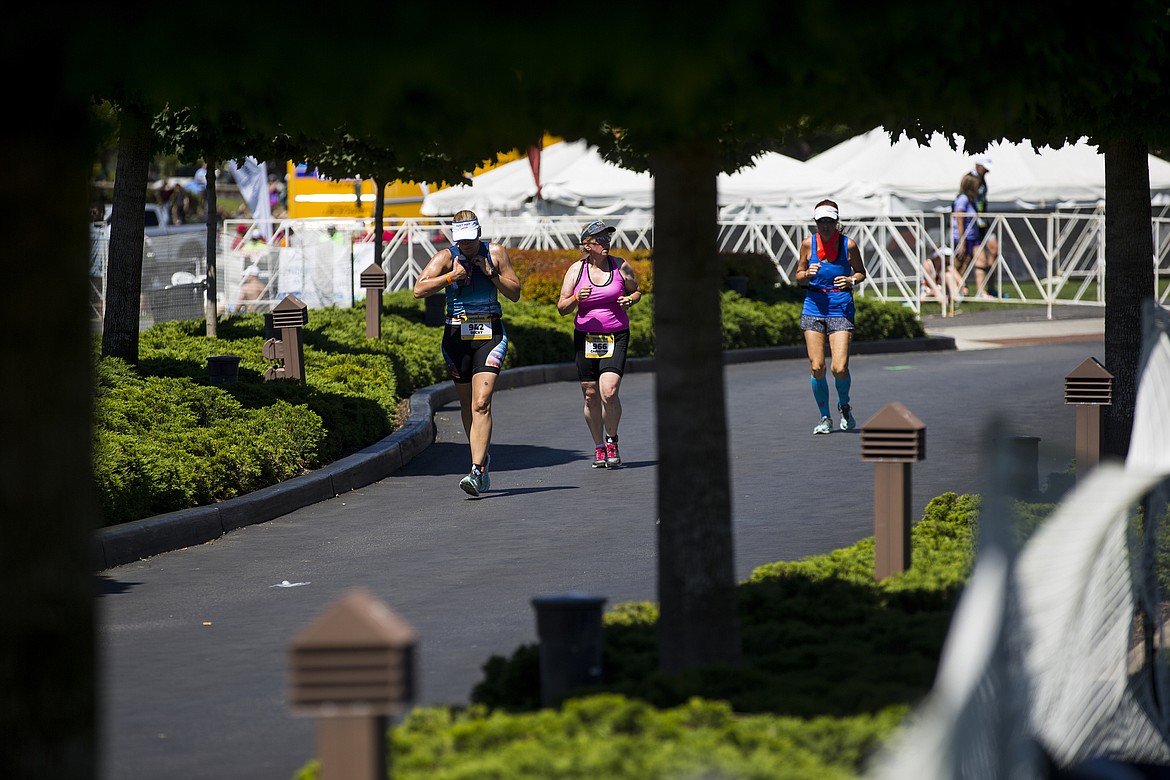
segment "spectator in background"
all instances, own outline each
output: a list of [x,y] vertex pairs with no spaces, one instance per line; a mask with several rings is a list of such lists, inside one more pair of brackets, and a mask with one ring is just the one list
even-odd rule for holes
[[270,175],[268,185],[269,208],[271,215],[277,218],[282,218],[287,217],[287,212],[286,191],[279,179],[275,176]]
[[295,231],[291,225],[283,224],[272,234],[270,242],[272,246],[288,247],[293,245]]
[[[360,243],[369,242],[374,242],[376,237],[374,228],[370,227],[363,235],[355,240]],[[384,228],[382,234],[382,241],[384,245],[392,241],[396,234],[394,231]],[[439,238],[444,240],[440,233]]]
[[159,205],[169,211],[171,200],[177,190],[181,189],[178,185],[174,184],[168,179],[163,179],[161,185],[157,191],[157,197]]
[[205,163],[201,163],[199,168],[195,172],[187,188],[190,193],[201,197],[206,190],[207,184],[207,167]]
[[244,252],[245,261],[251,263],[257,263],[266,256],[269,250],[269,246],[265,241],[263,237],[258,230],[254,230],[245,242],[241,244],[239,248]]
[[174,220],[174,224],[181,224],[194,218],[203,210],[204,199],[207,185],[207,169],[206,164],[201,164],[192,177],[181,189],[182,196],[180,205],[178,209],[172,208],[172,217],[182,217]]
[[[953,202],[952,211],[952,241],[956,266],[961,277],[965,277],[969,266],[973,259],[979,243],[976,204],[979,181],[975,175],[968,173],[961,180],[959,193]],[[967,294],[964,288],[963,294]]]
[[998,242],[995,236],[989,234],[990,221],[984,216],[987,212],[987,189],[986,176],[993,164],[988,154],[979,154],[973,160],[973,166],[970,174],[976,177],[979,182],[975,200],[975,208],[978,216],[976,224],[978,229],[977,240],[978,248],[975,255],[975,267],[976,295],[981,298],[989,299],[999,297],[995,288],[987,289],[987,281],[999,256]]
[[190,194],[183,187],[175,187],[170,198],[169,205],[169,210],[171,223],[175,225],[185,224],[191,215],[193,210],[192,202]]
[[231,246],[232,250],[241,248],[247,241],[247,235],[248,229],[246,225],[241,224],[237,226],[235,236],[233,237]]
[[237,305],[233,309],[234,313],[259,311],[260,306],[259,302],[263,297],[266,287],[260,276],[259,268],[254,263],[246,266],[243,271]]
[[956,269],[951,262],[952,250],[950,246],[943,245],[937,248],[928,258],[923,261],[923,296],[934,298],[946,310],[948,295],[953,299],[958,299],[961,286],[961,280]]

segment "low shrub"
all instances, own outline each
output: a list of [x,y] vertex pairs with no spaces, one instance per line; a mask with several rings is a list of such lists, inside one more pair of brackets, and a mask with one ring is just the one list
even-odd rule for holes
[[859,295],[855,297],[856,318],[854,339],[861,341],[870,341],[924,338],[926,334],[922,323],[911,310],[897,302],[883,301]]
[[[610,780],[675,780],[679,778],[786,778],[790,780],[825,780],[854,777],[904,715],[898,711],[835,720],[821,719],[811,722],[771,716],[745,716],[734,713],[725,703],[692,699],[674,708],[658,710],[640,701],[612,695],[598,695],[567,703],[563,709],[506,717],[477,707],[460,710],[433,708],[413,710],[390,735],[395,778],[438,780],[473,777],[505,777],[515,780],[543,780],[550,777],[606,778]],[[297,776],[303,780],[318,777],[319,766],[312,764]]]
[[[556,306],[565,275],[570,267],[580,262],[584,254],[579,249],[554,250],[513,249],[509,248],[509,257],[521,281],[521,300]],[[645,295],[653,292],[653,270],[649,250],[623,250],[615,247],[613,255],[627,259],[639,282],[639,287]]]
[[762,304],[740,296],[736,292],[722,292],[722,307],[723,349],[736,349],[763,346],[786,346],[804,344],[803,334],[800,328],[800,305],[792,303]]
[[176,509],[208,504],[283,481],[316,464],[326,433],[320,416],[305,407],[279,402],[249,410],[225,391],[177,378],[137,376],[122,360],[107,358],[98,363],[98,396],[95,407],[94,473],[104,525],[112,525]]
[[780,283],[779,271],[771,258],[764,254],[741,252],[720,252],[719,256],[723,266],[724,278],[733,277],[744,277],[746,284],[746,297],[765,302],[776,302],[773,298],[777,287]]

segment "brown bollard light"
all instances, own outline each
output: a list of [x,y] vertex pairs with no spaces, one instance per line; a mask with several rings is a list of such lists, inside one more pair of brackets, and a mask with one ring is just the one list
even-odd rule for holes
[[266,369],[264,376],[266,382],[280,379],[294,379],[304,383],[304,366],[303,346],[300,331],[307,323],[308,307],[294,295],[288,294],[271,311],[272,327],[281,331],[281,339],[268,338],[262,346],[262,353],[265,359],[282,361],[282,366]]
[[321,780],[386,780],[389,767],[387,737],[390,717],[402,715],[414,699],[416,634],[413,628],[363,587],[347,592],[293,639],[289,654],[290,682],[290,705],[295,714],[317,717],[317,752]]
[[360,277],[361,286],[366,292],[365,302],[366,310],[366,337],[370,339],[380,339],[380,312],[382,304],[382,293],[387,285],[387,274],[378,263],[373,263],[361,272]]
[[1076,476],[1079,481],[1100,462],[1102,428],[1100,407],[1112,403],[1113,376],[1095,358],[1089,357],[1065,377],[1065,405],[1076,405],[1075,450]]
[[861,426],[861,460],[875,463],[874,504],[875,548],[875,579],[880,580],[907,570],[911,564],[910,506],[911,494],[911,464],[925,459],[925,425],[901,403],[894,402],[882,408]]

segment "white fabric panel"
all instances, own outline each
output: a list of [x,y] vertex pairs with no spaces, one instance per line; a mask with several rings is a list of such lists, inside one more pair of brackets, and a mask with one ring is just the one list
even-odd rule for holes
[[[1151,469],[1170,475],[1170,334],[1170,316],[1163,309],[1152,314],[1161,319],[1161,328],[1154,323],[1144,323],[1145,338],[1154,341],[1149,346],[1148,356],[1139,376],[1130,446],[1126,460],[1126,468]],[[1148,307],[1143,316],[1152,316]]]
[[[490,169],[473,177],[471,184],[461,184],[431,193],[424,197],[421,207],[422,214],[431,216],[451,215],[463,209],[473,210],[482,219],[493,214],[515,215],[530,205],[536,194],[536,183],[527,156]],[[541,152],[541,177],[546,182],[589,151],[584,141],[562,142],[547,145]]]
[[1128,653],[1135,608],[1126,538],[1129,511],[1163,476],[1153,471],[1135,472],[1112,463],[1102,463],[1061,504],[1054,515],[1033,536],[1018,560],[1017,581],[1030,645],[1027,664],[1033,687],[1033,728],[1051,755],[1063,766],[1104,754],[1119,755],[1131,760],[1170,762],[1170,746],[1128,684]]
[[[956,148],[952,149],[943,135],[935,133],[926,147],[902,134],[893,144],[884,128],[879,127],[839,144],[811,158],[809,162],[847,179],[857,188],[856,195],[867,197],[892,196],[908,204],[917,202],[919,210],[929,210],[934,203],[951,203],[958,193],[961,177],[973,168],[971,151],[964,151],[964,138],[956,135]],[[996,142],[986,150],[993,162],[987,176],[989,202],[993,205],[1002,204],[1015,208],[1096,203],[1105,198],[1104,155],[1083,139],[1078,143],[1055,149],[1045,147],[1036,152],[1029,143]],[[1170,163],[1151,155],[1149,159],[1151,195],[1170,192]]]
[[247,157],[242,166],[230,160],[227,166],[232,169],[238,187],[257,225],[258,230],[265,240],[270,240],[273,233],[272,218],[269,200],[267,167],[266,163],[258,163],[254,157]]
[[888,212],[885,203],[880,197],[868,196],[845,177],[820,165],[802,161],[769,151],[756,157],[753,165],[730,174],[720,174],[717,179],[718,203],[722,219],[743,215],[792,216],[807,218],[811,223],[813,207],[821,200],[830,199],[838,203],[842,220]]
[[1028,734],[1028,686],[1021,659],[1023,643],[1007,551],[989,548],[979,556],[956,610],[944,647],[936,682],[926,698],[873,763],[866,775],[870,780],[903,780],[907,778],[1005,780],[1042,780],[1042,758]]
[[570,209],[603,210],[608,213],[629,209],[652,210],[654,201],[653,180],[649,173],[638,173],[606,162],[595,147],[590,147],[584,154],[558,170],[545,172],[542,165],[543,188],[542,195],[546,202]]
[[[471,185],[458,185],[426,195],[420,208],[424,215],[450,215],[464,208],[474,210],[479,217],[564,214],[606,216],[653,213],[653,176],[625,169],[604,160],[597,148],[580,141],[563,141],[544,147],[541,160],[542,198],[536,201],[536,185],[527,157],[512,161],[473,177]],[[839,202],[844,219],[886,212],[885,199],[854,197],[855,185],[833,172],[775,153],[758,155],[753,165],[732,174],[720,174],[717,180],[718,202],[722,217],[741,215],[810,215],[815,202],[828,197]]]
[[[972,169],[972,155],[963,150],[963,139],[958,136],[955,150],[937,133],[927,147],[903,136],[894,144],[880,127],[846,141],[804,162],[774,152],[757,155],[752,166],[717,177],[718,203],[721,218],[756,215],[787,216],[811,214],[814,203],[827,197],[839,202],[843,220],[858,217],[949,209],[963,175]],[[492,215],[503,216],[572,214],[607,216],[653,212],[653,180],[649,173],[637,173],[606,162],[597,149],[581,141],[564,141],[544,147],[541,160],[542,200],[536,200],[536,184],[527,158],[520,158],[473,177],[471,185],[459,185],[426,195],[421,208],[424,215],[450,215],[464,208],[472,209],[482,218]],[[1085,141],[1058,149],[1044,148],[1037,153],[1029,144],[995,143],[987,150],[993,164],[987,177],[991,210],[1026,210],[1096,204],[1104,199],[1104,156]],[[1170,163],[1150,155],[1151,194],[1156,198],[1170,196]]]

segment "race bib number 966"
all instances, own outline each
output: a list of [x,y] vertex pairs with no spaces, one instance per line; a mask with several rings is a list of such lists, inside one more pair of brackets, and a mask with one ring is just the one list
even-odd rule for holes
[[613,334],[586,334],[585,341],[585,358],[606,358],[611,357],[614,353],[614,346],[615,340]]

